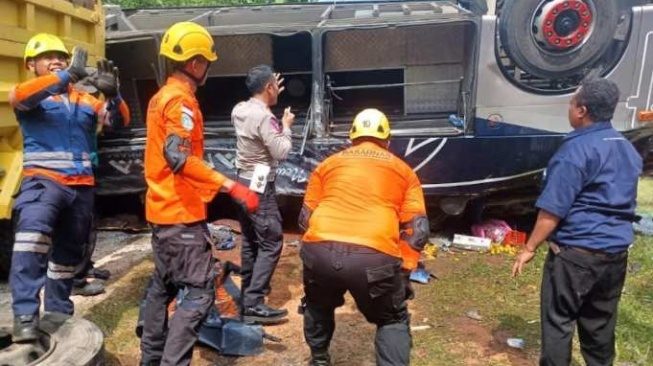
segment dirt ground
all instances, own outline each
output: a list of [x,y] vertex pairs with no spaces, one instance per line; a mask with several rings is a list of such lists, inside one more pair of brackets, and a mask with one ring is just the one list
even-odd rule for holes
[[[426,261],[427,268],[437,273],[439,280],[425,285],[415,285],[416,297],[410,304],[413,332],[412,365],[536,365],[536,352],[511,349],[506,344],[506,339],[512,335],[489,322],[480,322],[467,317],[464,310],[478,305],[474,299],[464,300],[453,308],[444,308],[439,298],[447,291],[442,285],[467,271],[473,257],[457,254],[442,253],[437,258]],[[124,237],[122,248],[105,257],[97,264],[115,273],[108,285],[106,294],[90,298],[76,298],[78,313],[98,324],[105,334],[106,359],[108,365],[135,365],[139,359],[139,343],[133,332],[137,316],[137,305],[152,268],[149,252],[149,234],[137,234]],[[267,302],[272,306],[285,308],[289,310],[288,322],[264,328],[266,332],[282,339],[280,343],[264,340],[264,350],[260,355],[249,357],[224,357],[208,347],[196,346],[192,365],[248,365],[254,363],[264,365],[307,365],[309,351],[303,339],[302,318],[296,311],[302,294],[298,233],[287,232],[284,236],[284,249],[272,283],[272,293]],[[349,296],[344,306],[338,309],[336,316],[336,330],[330,350],[335,365],[374,365],[374,326],[368,324],[356,308]],[[236,235],[237,247],[232,250],[215,252],[220,259],[239,263],[240,236]],[[486,256],[483,260],[490,268],[505,265],[506,258]],[[222,219],[219,223],[238,229],[237,222]]]

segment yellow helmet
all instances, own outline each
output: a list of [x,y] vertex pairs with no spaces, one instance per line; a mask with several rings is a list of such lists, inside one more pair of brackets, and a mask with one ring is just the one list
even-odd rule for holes
[[165,32],[160,48],[159,54],[175,61],[181,62],[186,61],[196,56],[200,55],[212,62],[217,60],[217,56],[213,39],[207,30],[203,27],[193,22],[180,22],[173,25]]
[[366,109],[357,114],[354,120],[350,131],[349,138],[353,140],[359,137],[372,137],[384,140],[390,138],[390,128],[389,121],[384,113],[383,113],[377,109],[369,108],[371,109]]
[[61,39],[54,35],[46,33],[40,33],[33,36],[26,44],[24,55],[24,61],[27,62],[29,58],[33,58],[43,53],[54,51],[60,52],[70,56],[69,52]]

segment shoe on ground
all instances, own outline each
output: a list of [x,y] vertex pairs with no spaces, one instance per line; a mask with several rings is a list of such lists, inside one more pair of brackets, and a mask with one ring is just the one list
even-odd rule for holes
[[12,335],[12,339],[14,343],[19,343],[32,342],[36,341],[39,337],[38,321],[38,317],[33,315],[23,315],[14,317],[14,323]]
[[111,272],[109,270],[97,268],[93,268],[89,270],[88,275],[90,277],[97,278],[95,279],[107,280],[111,277]]
[[277,323],[285,319],[288,313],[287,309],[278,309],[272,308],[264,304],[260,304],[253,307],[246,307],[243,313],[244,322],[251,324],[272,324]]
[[72,291],[72,295],[89,296],[95,296],[101,294],[105,292],[105,287],[100,283],[96,281],[92,282],[85,281],[81,283],[74,285]]
[[328,352],[323,352],[325,353],[312,353],[311,358],[309,364],[309,366],[331,366],[331,358]]

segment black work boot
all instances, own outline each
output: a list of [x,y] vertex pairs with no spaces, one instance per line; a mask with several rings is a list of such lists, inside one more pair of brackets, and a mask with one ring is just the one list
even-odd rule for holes
[[22,315],[14,317],[14,326],[13,328],[12,339],[14,343],[32,342],[37,340],[39,338],[38,321],[38,317],[33,315]]
[[284,319],[287,316],[288,312],[286,309],[278,309],[272,308],[264,304],[260,304],[253,307],[246,307],[243,313],[244,322],[250,324],[256,323],[259,324],[270,324],[277,323]]
[[331,359],[330,355],[327,350],[323,351],[311,351],[311,360],[310,358],[309,366],[331,366]]
[[105,289],[104,285],[96,281],[92,282],[86,281],[78,283],[74,283],[71,294],[73,295],[88,296],[95,296],[104,293]]

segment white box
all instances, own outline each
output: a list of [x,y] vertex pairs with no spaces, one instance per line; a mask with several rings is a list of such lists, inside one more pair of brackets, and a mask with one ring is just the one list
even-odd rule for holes
[[491,245],[491,240],[488,238],[483,238],[458,234],[454,234],[452,245],[454,247],[462,249],[478,251],[482,251],[489,250]]

